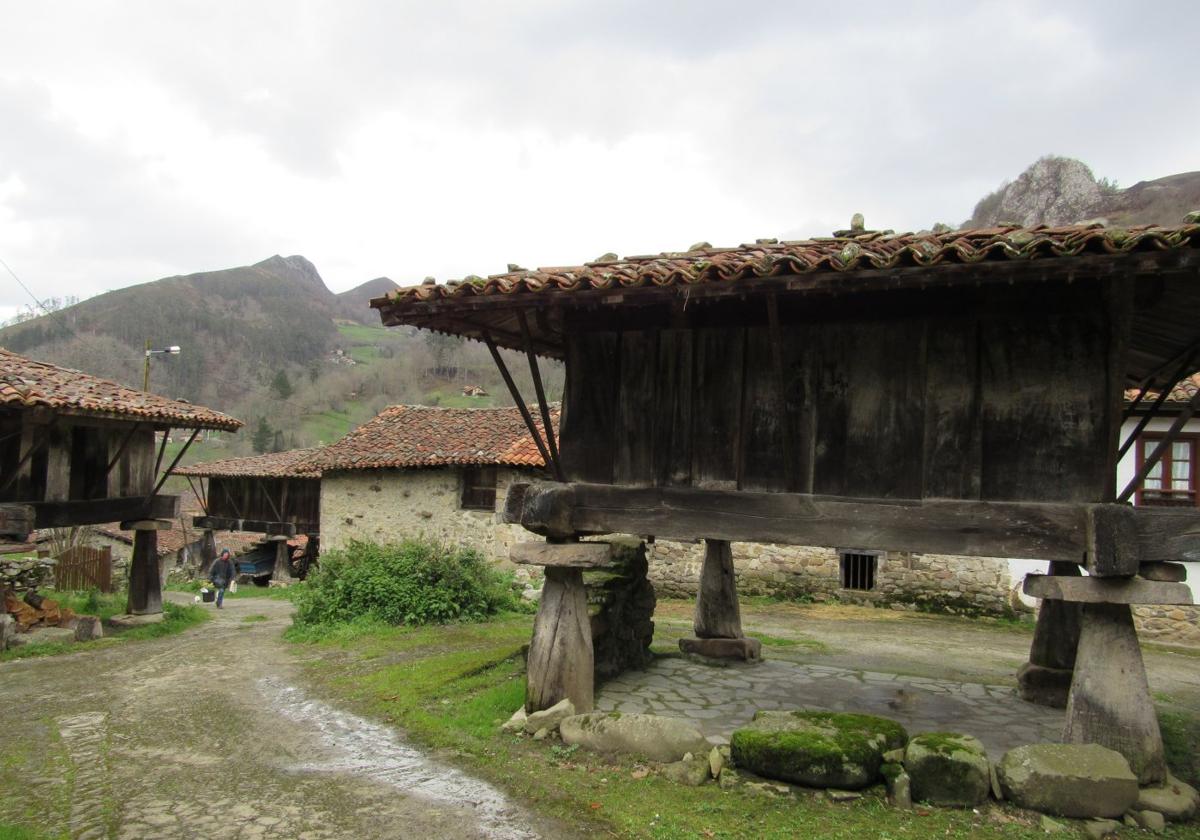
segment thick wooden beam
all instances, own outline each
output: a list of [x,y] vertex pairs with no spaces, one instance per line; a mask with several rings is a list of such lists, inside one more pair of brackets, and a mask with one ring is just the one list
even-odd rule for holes
[[[213,516],[195,516],[193,520],[193,526],[199,529],[205,529],[217,531],[243,531],[259,533],[275,536],[294,537],[299,529],[307,531],[308,525],[303,523],[277,522]],[[316,532],[315,525],[312,532]]]
[[606,567],[612,564],[612,545],[606,542],[582,542],[560,543],[531,542],[514,544],[510,551],[510,558],[513,563],[524,565],[534,565],[547,567],[593,569]]
[[0,534],[11,536],[24,537],[35,529],[35,513],[32,506],[21,504],[0,504]]
[[1023,586],[1024,593],[1033,597],[1083,603],[1142,605],[1192,605],[1193,601],[1190,588],[1186,584],[1145,580],[1137,578],[1127,579],[1100,579],[1093,577],[1082,577],[1027,574]]
[[37,528],[63,527],[124,521],[177,518],[180,510],[180,500],[178,496],[159,496],[148,498],[141,496],[88,500],[33,502],[28,505],[34,509]]
[[1133,508],[1126,505],[853,498],[800,494],[672,488],[639,488],[617,485],[541,482],[511,487],[502,519],[551,538],[620,533],[666,538],[747,541],[975,556],[1006,557],[1069,562],[1084,566],[1091,575],[1126,577],[1136,574],[1144,562],[1200,561],[1200,510]]

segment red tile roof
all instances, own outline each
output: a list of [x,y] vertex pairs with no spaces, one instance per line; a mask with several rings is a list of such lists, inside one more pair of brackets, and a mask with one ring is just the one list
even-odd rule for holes
[[[387,408],[372,420],[354,430],[341,440],[321,449],[310,463],[323,471],[421,467],[451,465],[506,465],[538,468],[545,465],[527,429],[517,408],[461,409],[398,405]],[[557,430],[558,408],[552,411],[552,420]],[[530,409],[533,416],[538,417],[537,409]]]
[[[1200,373],[1196,373],[1182,380],[1174,386],[1163,404],[1187,404],[1200,389]],[[1139,406],[1147,409],[1157,400],[1158,391],[1148,391]],[[1136,399],[1139,389],[1126,389],[1125,394],[1125,401],[1130,404]]]
[[197,477],[213,477],[302,478],[320,478],[320,471],[308,463],[319,450],[318,446],[309,448],[201,463],[176,468],[172,474]]
[[74,370],[43,362],[35,361],[0,348],[0,405],[23,408],[44,407],[66,414],[144,421],[175,427],[235,430],[243,426],[241,421],[211,409],[137,390]]
[[912,233],[840,231],[835,237],[793,241],[766,239],[735,247],[715,248],[703,242],[686,251],[619,258],[612,254],[579,266],[513,270],[484,278],[474,276],[440,285],[432,283],[398,289],[370,302],[373,307],[386,311],[398,304],[409,304],[492,295],[542,294],[643,287],[688,286],[776,276],[911,267],[929,267],[945,263],[971,264],[986,261],[1047,259],[1093,254],[1118,254],[1136,251],[1200,248],[1200,220],[1189,214],[1189,223],[1175,227],[1143,226],[1111,229],[1098,224],[1030,228],[1008,227]]

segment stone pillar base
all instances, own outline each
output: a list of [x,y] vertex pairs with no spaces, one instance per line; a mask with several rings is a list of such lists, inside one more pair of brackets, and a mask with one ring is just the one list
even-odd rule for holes
[[1040,705],[1062,709],[1066,708],[1074,670],[1047,667],[1027,662],[1017,671],[1018,693],[1023,700]]
[[755,638],[697,638],[691,637],[680,639],[679,646],[683,653],[714,659],[749,661],[761,661],[761,643]]

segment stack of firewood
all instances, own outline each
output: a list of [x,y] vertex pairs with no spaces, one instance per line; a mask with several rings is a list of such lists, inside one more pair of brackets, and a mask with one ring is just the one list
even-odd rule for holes
[[23,599],[18,599],[12,589],[4,592],[4,611],[12,616],[22,633],[36,627],[69,627],[77,615],[69,608],[61,608],[58,602],[40,595],[33,589],[26,592]]

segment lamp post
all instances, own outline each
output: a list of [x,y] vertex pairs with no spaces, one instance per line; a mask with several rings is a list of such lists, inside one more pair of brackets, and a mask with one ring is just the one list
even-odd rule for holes
[[143,391],[148,391],[150,371],[150,360],[153,355],[159,355],[163,354],[178,355],[182,349],[179,346],[175,345],[160,349],[151,349],[150,342],[147,338],[145,343],[144,358],[144,366]]

